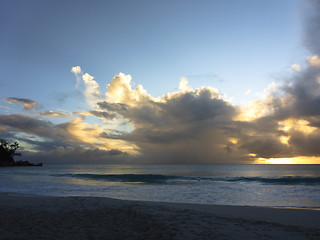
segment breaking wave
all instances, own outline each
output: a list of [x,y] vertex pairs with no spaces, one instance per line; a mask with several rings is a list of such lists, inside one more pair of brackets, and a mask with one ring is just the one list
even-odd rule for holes
[[213,177],[191,176],[160,175],[156,174],[54,174],[51,176],[58,177],[67,177],[90,180],[111,182],[130,183],[153,184],[186,184],[199,183],[222,182],[226,182],[233,183],[231,182],[246,183],[258,183],[272,185],[320,185],[320,177],[291,176],[273,177]]

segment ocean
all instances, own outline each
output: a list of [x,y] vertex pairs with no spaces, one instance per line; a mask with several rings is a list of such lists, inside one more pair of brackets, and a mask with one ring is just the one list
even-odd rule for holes
[[113,165],[91,164],[46,164],[42,167],[0,167],[0,192],[52,196],[87,196],[108,197],[120,199],[184,203],[210,204],[227,205],[312,208],[320,208],[320,165]]

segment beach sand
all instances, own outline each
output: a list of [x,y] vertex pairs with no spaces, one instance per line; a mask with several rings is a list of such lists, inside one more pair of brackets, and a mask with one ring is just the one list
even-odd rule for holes
[[86,239],[190,239],[288,239],[320,239],[320,211],[312,210],[227,206],[149,202],[117,200],[108,198],[88,197],[55,197],[20,195],[1,193],[0,198],[0,240],[39,239],[75,239],[79,240]]

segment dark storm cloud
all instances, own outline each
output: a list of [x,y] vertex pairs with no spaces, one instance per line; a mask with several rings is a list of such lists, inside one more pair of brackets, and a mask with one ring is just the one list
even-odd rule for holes
[[169,114],[173,119],[177,119],[179,122],[188,121],[192,122],[210,120],[215,120],[222,117],[228,120],[233,116],[235,112],[234,108],[223,100],[218,98],[220,97],[209,89],[204,88],[199,90],[198,95],[193,92],[189,92],[181,94],[177,97],[166,99],[166,103],[160,103],[162,108],[164,112]]
[[294,148],[295,153],[305,156],[319,156],[320,154],[320,147],[319,149],[320,143],[320,133],[319,129],[317,130],[311,134],[307,134],[307,135],[300,132],[292,132],[291,135],[290,144],[295,147]]
[[163,99],[165,101],[159,102],[149,101],[148,103],[140,104],[137,106],[130,106],[125,104],[104,102],[97,103],[101,109],[117,113],[133,122],[133,124],[149,124],[153,126],[170,126],[174,124],[184,124],[184,123],[192,125],[193,122],[212,120],[220,121],[229,120],[234,116],[236,112],[235,108],[223,100],[218,98],[217,94],[208,89],[202,88],[197,93],[193,92],[189,92],[178,94],[173,97],[168,96]]
[[[282,89],[284,92],[280,94],[273,97],[273,109],[277,109],[273,115],[279,119],[283,119],[291,117],[296,118],[302,117],[307,118],[320,115],[320,67],[308,66],[307,68],[300,72],[295,75],[291,80],[291,84],[284,87]],[[279,99],[282,100],[283,104],[280,103]],[[284,99],[287,99],[287,102],[283,102]]]
[[20,98],[11,97],[9,98],[5,98],[4,101],[11,104],[15,104],[22,105],[25,110],[31,110],[36,108],[39,107],[38,104],[34,101],[30,99]]
[[110,139],[119,139],[134,143],[139,147],[141,154],[136,161],[143,161],[151,163],[219,163],[244,162],[243,150],[239,150],[233,146],[229,139],[235,136],[236,123],[231,119],[237,114],[237,109],[221,98],[219,94],[214,90],[209,88],[202,88],[192,91],[177,93],[163,97],[162,101],[151,101],[145,102],[132,106],[124,104],[104,102],[99,103],[101,110],[110,111],[122,116],[130,122],[134,127],[133,132],[111,134],[104,133],[100,136]]
[[256,155],[256,157],[265,158],[277,158],[286,156],[287,157],[290,155],[286,146],[286,145],[282,144],[277,136],[274,136],[270,135],[268,136],[249,136],[244,140],[241,139],[240,143],[241,147],[247,150],[251,153],[257,154]]
[[114,156],[118,155],[125,154],[125,153],[119,150],[111,149],[113,150],[105,151],[110,155]]

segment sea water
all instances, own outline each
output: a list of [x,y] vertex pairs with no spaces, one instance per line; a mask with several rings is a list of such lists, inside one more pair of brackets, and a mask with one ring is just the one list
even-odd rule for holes
[[88,164],[46,164],[42,167],[0,167],[0,192],[53,196],[86,196],[109,197],[121,199],[185,203],[260,206],[285,207],[320,208],[320,165],[110,165]]

